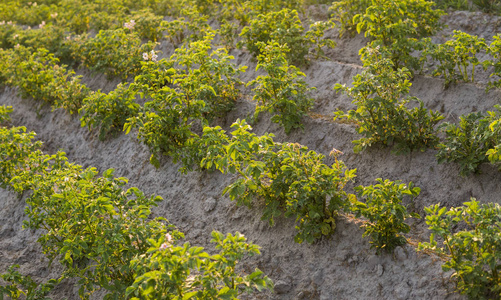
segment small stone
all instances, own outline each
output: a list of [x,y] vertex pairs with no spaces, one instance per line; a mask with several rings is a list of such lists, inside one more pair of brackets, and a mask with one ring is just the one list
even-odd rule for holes
[[404,249],[401,247],[397,247],[395,250],[395,256],[398,260],[403,261],[407,259],[407,254],[406,254]]
[[289,292],[291,288],[291,285],[288,283],[282,280],[278,280],[275,284],[274,289],[277,294],[285,294]]
[[209,212],[215,209],[217,202],[213,197],[210,197],[206,199],[204,203],[204,210],[207,212]]
[[320,295],[320,300],[327,300],[336,299],[332,296],[334,295],[329,291],[322,291]]
[[357,255],[353,255],[349,260],[348,258],[348,263],[357,263],[358,261],[358,257]]
[[297,299],[310,299],[311,297],[311,292],[306,290],[304,291],[302,291],[297,294]]
[[382,265],[378,264],[376,267],[376,272],[378,276],[382,276],[383,272],[384,274],[384,269]]
[[317,273],[316,271],[312,277],[312,281],[318,286],[319,286],[323,283],[324,279],[324,277],[323,270],[318,270]]
[[396,287],[395,288],[394,292],[396,297],[396,299],[400,299],[404,300],[405,299],[409,299],[410,289],[411,288],[407,285],[403,283],[404,284],[401,284]]
[[336,259],[340,261],[346,261],[346,260],[348,257],[349,256],[349,252],[346,250],[340,250],[339,252],[338,250],[335,256]]

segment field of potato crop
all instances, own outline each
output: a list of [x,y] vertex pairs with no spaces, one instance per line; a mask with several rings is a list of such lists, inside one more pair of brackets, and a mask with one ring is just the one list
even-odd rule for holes
[[426,0],[138,0],[39,0],[7,0],[0,2],[0,299],[481,299],[501,299],[501,151],[501,5],[498,1]]

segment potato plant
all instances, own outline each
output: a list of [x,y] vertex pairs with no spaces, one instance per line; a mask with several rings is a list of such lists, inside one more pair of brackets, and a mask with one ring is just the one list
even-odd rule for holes
[[14,300],[20,299],[35,300],[51,300],[47,296],[51,291],[59,282],[61,280],[51,279],[45,283],[41,284],[37,283],[29,276],[24,276],[14,269],[19,268],[19,265],[13,265],[8,268],[7,273],[0,274],[1,279],[9,284],[0,287],[0,300],[5,296]]
[[267,219],[272,226],[276,217],[282,214],[288,217],[293,216],[297,221],[295,241],[299,243],[305,242],[312,243],[323,236],[328,236],[333,233],[336,227],[335,219],[339,211],[343,209],[351,196],[344,191],[344,186],[355,177],[356,170],[348,170],[343,162],[338,160],[330,167],[323,163],[324,156],[313,151],[302,145],[289,143],[277,143],[273,141],[273,135],[258,136],[250,132],[251,128],[245,121],[238,121],[232,125],[233,130],[231,138],[227,137],[219,127],[205,127],[202,139],[207,152],[201,162],[201,167],[210,169],[214,167],[224,173],[234,173],[239,176],[235,181],[225,188],[224,193],[240,205],[264,205],[262,219]]
[[148,197],[136,188],[126,190],[122,188],[128,181],[123,178],[113,178],[113,170],[103,171],[103,177],[97,177],[98,171],[93,169],[82,170],[82,167],[65,165],[59,168],[53,167],[50,172],[43,172],[43,169],[37,168],[38,173],[24,172],[13,178],[13,183],[22,182],[23,187],[27,184],[34,193],[27,201],[26,213],[30,220],[24,224],[25,228],[48,230],[38,240],[44,252],[51,261],[57,259],[66,268],[62,277],[75,277],[79,279],[79,295],[83,298],[90,296],[95,289],[103,288],[108,291],[110,297],[124,294],[126,287],[133,283],[135,270],[130,267],[129,263],[136,256],[145,252],[148,247],[147,238],[158,239],[167,232],[167,227],[161,219],[148,221],[151,206],[162,200],[160,197]]
[[176,48],[183,44],[203,40],[207,33],[211,31],[211,27],[208,23],[208,16],[202,14],[194,7],[188,6],[182,10],[181,17],[171,21],[162,23],[162,26],[166,32],[165,36]]
[[11,23],[5,23],[5,21],[1,21],[3,22],[0,26],[0,48],[6,49],[11,48],[13,48],[16,43],[17,36],[22,31],[21,27],[15,24]]
[[107,134],[111,132],[122,131],[127,119],[134,117],[140,111],[140,105],[136,103],[137,92],[134,88],[134,85],[121,83],[112,91],[106,94],[99,91],[91,92],[89,96],[84,99],[82,107],[79,112],[81,116],[81,127],[87,126],[90,130],[93,128],[99,128],[99,139],[104,140]]
[[434,2],[436,3],[437,7],[441,9],[445,9],[450,8],[456,10],[470,10],[471,6],[468,0],[435,0]]
[[162,25],[163,21],[163,16],[155,15],[150,9],[145,9],[138,11],[134,12],[129,16],[130,20],[134,20],[135,24],[133,31],[137,32],[140,37],[148,40],[149,41],[158,42],[163,36],[162,30],[164,29]]
[[310,32],[306,32],[296,10],[284,9],[277,12],[271,12],[259,15],[254,19],[250,21],[249,25],[243,28],[240,34],[242,40],[236,45],[240,47],[244,46],[256,57],[263,54],[262,43],[266,44],[274,42],[281,44],[286,44],[290,50],[286,55],[287,61],[292,64],[299,65],[307,63],[306,58],[309,52],[310,46],[316,46],[317,56],[321,56],[321,48],[324,46],[334,47],[336,43],[323,38],[323,34],[326,29],[330,28],[331,23],[318,23],[311,28]]
[[0,106],[0,125],[2,125],[7,122],[11,120],[10,115],[11,112],[13,111],[12,106],[8,106],[2,105],[4,106]]
[[86,67],[95,72],[104,72],[109,78],[118,77],[124,80],[138,73],[141,67],[141,62],[143,58],[142,54],[151,52],[155,46],[155,42],[148,42],[143,44],[137,33],[124,28],[113,30],[102,30],[93,38],[89,38],[83,37],[76,39],[72,50],[76,60]]
[[489,162],[487,153],[490,149],[494,149],[501,141],[501,135],[499,131],[493,131],[489,128],[491,123],[496,114],[495,112],[490,112],[487,116],[479,112],[475,113],[471,113],[465,116],[461,116],[459,124],[445,123],[441,126],[446,136],[445,141],[439,144],[437,156],[439,163],[448,162],[454,162],[459,164],[460,174],[466,176],[472,173],[477,173],[481,163]]
[[380,46],[382,51],[386,52],[389,57],[393,62],[396,69],[406,66],[410,70],[419,70],[419,58],[411,55],[414,50],[423,50],[423,44],[420,39],[434,34],[441,28],[440,17],[445,12],[433,8],[434,3],[430,1],[420,0],[374,0],[368,8],[363,12],[353,17],[353,22],[357,24],[356,28],[359,33],[364,31],[366,36],[370,37],[373,41],[369,45],[373,48]]
[[81,76],[75,76],[75,72],[64,65],[59,65],[59,60],[43,48],[31,53],[30,50],[21,46],[16,49],[11,50],[9,60],[4,62],[5,65],[0,64],[3,69],[2,74],[7,78],[7,84],[20,87],[20,93],[22,97],[31,97],[37,100],[41,100],[51,105],[55,108],[63,108],[72,113],[76,113],[81,106],[83,100],[89,92],[88,88],[80,83]]
[[[373,145],[380,144],[393,147],[395,153],[405,153],[416,150],[423,151],[427,148],[434,148],[439,140],[435,133],[435,126],[443,117],[440,113],[425,109],[422,101],[417,98],[408,95],[411,84],[409,80],[411,71],[405,68],[394,70],[394,64],[390,59],[382,57],[378,50],[367,47],[362,50],[362,59],[365,68],[363,72],[354,77],[353,88],[345,85],[335,84],[335,90],[344,92],[353,99],[353,103],[357,106],[356,110],[351,110],[346,113],[342,112],[336,112],[336,118],[343,118],[355,122],[357,126],[357,132],[364,136],[360,139],[354,141],[354,152],[359,152]],[[407,108],[408,102],[416,102],[420,105],[411,109]]]
[[188,141],[195,136],[192,130],[192,125],[197,119],[201,119],[201,112],[205,104],[202,100],[195,100],[167,86],[158,90],[147,94],[151,100],[147,101],[136,115],[128,119],[124,126],[124,129],[128,135],[132,129],[137,129],[137,136],[140,141],[149,147],[151,153],[150,162],[157,168],[160,166],[159,155],[164,154],[173,157],[175,161],[179,160],[182,156]]
[[[14,177],[18,168],[27,168],[26,161],[26,157],[31,153],[41,148],[41,142],[32,142],[35,136],[35,132],[26,132],[26,127],[18,127],[8,128],[0,126],[0,187],[5,189],[11,187],[9,183],[12,177]],[[2,111],[1,121],[8,120],[8,113],[13,110],[10,108],[0,107]]]
[[486,13],[500,14],[501,10],[501,3],[498,2],[500,1],[494,0],[473,0],[472,3],[480,10]]
[[472,299],[498,299],[501,289],[501,280],[499,275],[501,254],[499,238],[501,231],[499,224],[501,223],[501,207],[495,203],[481,204],[472,197],[471,201],[465,203],[461,206],[448,209],[437,204],[425,208],[426,215],[426,223],[431,231],[430,242],[419,244],[419,250],[430,250],[446,257],[446,262],[441,266],[444,271],[454,270],[452,277],[456,282],[458,291]]
[[420,188],[413,186],[412,181],[408,185],[397,181],[383,180],[378,177],[376,185],[366,186],[360,186],[355,188],[360,198],[365,198],[365,202],[354,201],[352,208],[357,217],[364,216],[368,221],[361,226],[365,228],[364,237],[369,236],[371,239],[371,247],[376,249],[378,254],[383,251],[387,252],[391,252],[398,246],[402,246],[407,244],[407,239],[401,234],[410,232],[410,226],[404,222],[408,217],[420,218],[418,214],[408,212],[405,206],[401,204],[404,196],[407,195],[413,198],[417,197],[420,192]]
[[48,20],[50,17],[51,9],[50,4],[40,3],[39,5],[35,2],[27,3],[23,3],[20,1],[2,1],[2,5],[0,7],[0,20],[9,20],[14,22],[20,24],[31,26],[37,26],[43,22],[44,20]]
[[251,243],[247,243],[245,237],[238,232],[234,235],[229,234],[225,237],[222,233],[213,230],[211,242],[216,244],[217,255],[209,255],[200,247],[194,247],[187,243],[183,245],[176,245],[166,238],[156,241],[150,240],[151,246],[145,254],[132,261],[131,265],[142,275],[137,277],[134,282],[127,290],[126,295],[134,299],[172,299],[176,297],[180,299],[236,299],[244,291],[251,293],[256,289],[259,291],[273,288],[271,280],[258,269],[249,275],[243,276],[236,271],[236,266],[239,260],[246,256],[260,254],[259,247]]
[[[498,110],[495,112],[488,111],[489,119],[490,123],[489,125],[489,129],[492,133],[494,137],[494,146],[489,149],[486,154],[488,157],[489,161],[493,164],[499,165],[499,162],[501,162],[501,117],[499,112],[501,111],[501,106],[497,105],[494,107]],[[501,171],[501,166],[500,169]]]
[[7,44],[5,48],[12,48],[18,44],[25,47],[35,49],[45,48],[63,63],[71,66],[75,64],[75,63],[72,57],[71,41],[66,38],[70,35],[64,27],[48,24],[42,28],[36,29],[19,29],[15,31],[15,34],[10,35],[7,40]]
[[[428,45],[422,53],[425,60],[428,57],[438,62],[438,66],[433,71],[433,76],[444,76],[446,87],[451,83],[455,83],[459,81],[468,82],[474,82],[475,67],[481,64],[476,55],[487,50],[487,45],[485,39],[459,31],[454,31],[453,38],[443,44],[435,45],[428,40],[427,45]],[[471,65],[471,71],[468,70]]]
[[219,117],[224,117],[234,106],[236,101],[240,95],[238,87],[244,83],[237,77],[246,70],[246,66],[237,66],[231,61],[235,58],[227,53],[229,52],[224,48],[213,49],[212,44],[214,33],[208,33],[206,37],[199,41],[193,42],[188,45],[177,49],[171,59],[178,67],[172,77],[173,83],[177,89],[192,101],[203,101],[205,104],[202,110],[202,116],[209,121]]
[[347,33],[348,35],[353,36],[357,33],[357,23],[353,21],[355,16],[364,14],[367,8],[372,4],[372,0],[338,0],[332,2],[332,6],[328,8],[333,21],[339,24],[339,36],[341,37]]
[[260,75],[254,80],[248,83],[248,86],[254,86],[254,93],[253,100],[257,102],[254,118],[256,119],[261,112],[267,111],[273,114],[271,120],[275,123],[279,123],[288,135],[292,129],[303,127],[301,118],[306,115],[313,105],[314,99],[310,97],[311,88],[304,81],[305,74],[301,72],[298,68],[288,63],[286,56],[290,50],[284,45],[273,42],[266,45],[261,42],[262,52],[258,58],[258,64],[256,70],[262,70],[266,71],[267,75]]
[[[158,196],[147,196],[135,187],[124,188],[128,182],[126,178],[115,178],[113,169],[105,170],[100,177],[97,170],[92,167],[85,169],[81,166],[69,163],[63,152],[48,156],[37,150],[17,152],[23,164],[14,166],[13,172],[1,172],[2,178],[11,177],[6,182],[18,193],[30,191],[25,212],[28,218],[22,227],[41,231],[38,241],[50,261],[58,260],[64,269],[61,277],[38,286],[28,277],[22,276],[11,268],[2,278],[11,284],[0,288],[0,297],[7,295],[14,299],[24,293],[28,299],[45,299],[46,294],[59,282],[66,278],[78,278],[79,297],[87,300],[96,290],[103,289],[107,293],[103,299],[122,299],[129,296],[136,296],[142,299],[170,298],[172,294],[161,292],[172,291],[186,299],[205,299],[211,297],[235,299],[245,290],[249,292],[272,288],[272,282],[258,269],[246,276],[236,265],[244,256],[259,254],[258,246],[248,243],[241,234],[229,235],[225,238],[221,233],[213,232],[213,240],[219,253],[212,256],[199,247],[192,247],[187,243],[178,247],[178,240],[184,236],[163,218],[150,219],[151,207],[163,200]],[[0,128],[0,153],[16,153],[17,144],[9,140],[9,131],[18,132],[23,130],[15,127],[10,129]],[[27,150],[40,145],[33,142],[31,133],[21,142]],[[172,266],[179,266],[176,274],[166,272],[157,277],[158,271]],[[154,296],[150,288],[153,283],[157,288]],[[194,282],[190,274],[198,274]]]
[[308,30],[305,34],[305,39],[306,37],[314,48],[315,56],[314,54],[314,59],[322,58],[327,59],[324,52],[323,48],[327,47],[332,49],[336,47],[336,42],[330,39],[324,37],[325,31],[333,27],[335,25],[331,22],[318,21],[311,24],[310,25]]
[[501,87],[501,79],[499,79],[501,76],[501,34],[496,34],[498,35],[493,36],[493,40],[489,46],[486,52],[492,56],[493,60],[487,60],[483,62],[484,68],[491,67],[494,69],[490,76],[491,77],[497,78],[497,80],[488,82],[487,90],[493,88],[497,88]]

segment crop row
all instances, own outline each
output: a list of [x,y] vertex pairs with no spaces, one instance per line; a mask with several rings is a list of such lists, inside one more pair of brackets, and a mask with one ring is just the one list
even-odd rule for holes
[[[328,166],[322,163],[324,157],[298,144],[282,143],[274,142],[271,135],[260,136],[250,133],[250,126],[243,121],[239,121],[233,125],[234,130],[230,138],[218,127],[205,126],[202,135],[198,135],[187,128],[187,139],[184,144],[175,144],[169,138],[173,135],[161,135],[167,131],[177,130],[176,126],[163,129],[161,122],[158,128],[142,128],[146,123],[136,126],[139,138],[146,130],[151,130],[151,140],[144,139],[143,142],[153,141],[158,143],[159,147],[169,146],[170,154],[182,161],[182,168],[186,171],[192,169],[205,169],[237,174],[237,178],[225,190],[231,199],[236,200],[238,204],[250,205],[255,203],[255,199],[263,199],[263,218],[273,223],[275,216],[282,214],[296,218],[298,232],[295,238],[297,242],[312,242],[321,237],[331,235],[335,229],[335,218],[341,211],[352,212],[359,216],[364,216],[369,222],[364,224],[366,235],[371,237],[371,242],[378,252],[385,250],[389,251],[407,241],[400,235],[409,231],[409,227],[404,222],[407,217],[419,217],[414,214],[409,214],[401,204],[404,194],[415,198],[419,193],[419,189],[402,183],[379,180],[377,185],[357,188],[358,197],[344,192],[344,186],[355,176],[355,171],[346,169],[345,165],[337,159],[335,164]],[[434,212],[440,215],[427,217],[428,222],[444,239],[454,237],[456,241],[454,245],[449,245],[449,249],[455,257],[451,262],[458,262],[460,257],[462,262],[448,266],[465,273],[468,277],[463,283],[469,293],[474,290],[467,287],[472,284],[476,284],[475,291],[479,293],[491,293],[493,287],[489,286],[487,290],[477,283],[480,276],[493,284],[498,284],[494,277],[478,271],[485,263],[484,256],[468,256],[472,250],[464,247],[474,247],[475,251],[487,251],[493,255],[497,253],[489,238],[478,241],[483,245],[461,243],[464,232],[453,234],[451,228],[448,232],[441,228],[450,228],[460,219],[449,218],[448,224],[442,220],[448,217],[456,208],[449,213],[437,206]],[[163,97],[156,100],[160,104],[167,104],[161,100],[172,96],[165,94],[164,79],[155,76],[149,77],[145,75],[136,77],[136,84],[141,83],[145,99],[157,94]],[[494,216],[485,223],[478,223],[478,218],[471,225],[481,228],[487,225],[490,229],[489,236],[498,232],[489,224],[498,219]],[[497,206],[490,207],[482,207],[481,214],[499,210]],[[423,244],[421,247],[439,251],[432,237],[431,245]],[[162,62],[145,62],[144,67],[153,67]],[[475,231],[467,230],[468,235],[475,239]],[[149,116],[153,121],[154,112],[147,112],[144,116]],[[158,161],[152,154],[152,162],[157,165]],[[468,269],[466,265],[475,265],[476,269]],[[172,115],[165,114],[165,118],[172,120]],[[491,262],[495,270],[498,264]],[[153,106],[147,102],[144,107]],[[122,95],[115,99],[125,99]],[[151,152],[156,153],[157,149],[153,148]],[[166,112],[163,106],[160,112]],[[173,109],[174,114],[180,110]],[[433,211],[429,208],[430,216]]]
[[[98,125],[101,129],[101,136],[109,130],[123,127],[126,133],[136,132],[138,139],[150,148],[152,165],[159,166],[158,154],[166,154],[181,162],[183,171],[208,169],[237,174],[241,176],[224,191],[239,204],[249,205],[256,199],[265,199],[263,218],[273,223],[274,217],[283,213],[287,216],[294,216],[298,222],[296,240],[312,242],[321,237],[333,234],[335,227],[335,218],[340,210],[348,210],[356,199],[344,191],[344,186],[355,176],[355,170],[347,170],[341,160],[330,167],[323,164],[323,156],[299,145],[275,143],[269,134],[260,137],[250,133],[250,126],[244,121],[236,121],[231,139],[218,127],[209,127],[206,115],[213,116],[224,112],[238,94],[235,89],[236,78],[232,74],[238,70],[231,65],[225,51],[213,51],[209,56],[211,37],[206,40],[191,43],[189,48],[179,48],[173,57],[177,64],[184,64],[185,69],[164,68],[170,63],[164,60],[143,62],[143,72],[129,85],[121,84],[108,95],[95,91],[82,100],[82,124],[91,127]],[[279,93],[285,103],[281,107],[294,109],[302,92],[295,83],[285,77],[291,74],[285,67],[278,68],[277,61],[287,67],[280,45],[274,43],[265,48],[264,68],[276,68],[272,73],[279,79],[262,76],[256,79],[259,90],[255,97],[269,97]],[[40,58],[53,56],[40,50],[31,55],[28,63],[36,62],[38,72],[33,73],[31,68],[25,68],[23,63],[11,58],[5,61],[14,63],[4,73],[14,83],[19,80],[27,80],[22,84],[16,84],[23,90],[25,86],[37,90],[49,85],[43,79],[52,78],[39,70],[44,68],[50,72],[61,67],[43,62],[39,62]],[[401,197],[390,198],[381,202],[400,206]],[[194,122],[202,122],[203,134],[197,134],[193,128]],[[395,248],[389,243],[377,242],[376,248]],[[138,95],[146,100],[142,107],[134,101]],[[213,76],[219,69],[227,72],[220,76]],[[397,221],[402,223],[407,214],[403,214]],[[42,92],[31,95],[43,99]],[[178,87],[169,87],[166,83],[175,83]],[[43,80],[31,80],[31,75]],[[290,113],[280,115],[292,118]],[[199,68],[190,69],[195,63]],[[68,102],[75,97],[67,97]]]
[[[488,46],[483,39],[457,31],[450,41],[438,46],[425,37],[437,32],[440,27],[439,18],[444,12],[432,8],[433,3],[421,0],[401,1],[394,7],[392,1],[380,0],[373,3],[360,2],[354,3],[348,0],[335,2],[332,7],[334,18],[345,31],[362,30],[372,40],[361,52],[364,66],[391,64],[390,68],[403,74],[398,75],[378,76],[381,81],[395,76],[401,78],[397,87],[387,93],[381,109],[370,104],[380,102],[374,94],[344,88],[345,92],[352,96],[358,109],[344,115],[358,124],[358,130],[366,137],[355,142],[357,151],[374,144],[395,145],[396,153],[439,147],[438,161],[459,162],[462,176],[477,171],[480,163],[489,161],[497,165],[499,154],[498,131],[496,127],[498,116],[497,111],[466,116],[460,125],[446,124],[440,126],[446,136],[445,141],[439,145],[434,129],[441,116],[422,107],[412,110],[407,109],[407,103],[418,99],[410,97],[398,98],[406,94],[406,81],[417,72],[422,72],[426,61],[438,62],[431,74],[444,76],[446,85],[460,81],[474,81],[475,66],[489,67],[493,70],[492,77],[499,77],[499,36]],[[98,72],[104,72],[109,76],[120,76],[123,80],[152,70],[140,70],[144,60],[156,60],[155,42],[141,43],[142,31],[158,30],[178,45],[185,43],[174,56],[164,63],[163,69],[189,68],[201,63],[198,55],[211,52],[210,41],[217,35],[220,42],[231,38],[233,45],[236,33],[231,37],[224,26],[214,31],[207,23],[209,18],[224,19],[216,16],[219,11],[237,9],[226,2],[194,6],[195,12],[178,11],[186,16],[170,21],[151,22],[144,26],[138,21],[128,21],[122,28],[102,30],[94,37],[73,36],[58,24],[47,24],[39,30],[27,30],[12,24],[3,24],[3,45],[8,48],[18,44],[38,49],[45,47],[63,62],[80,64]],[[243,45],[258,58],[258,68],[266,70],[269,76],[257,78],[249,84],[256,84],[254,100],[258,103],[255,118],[264,109],[276,115],[271,119],[282,125],[287,133],[301,126],[301,118],[314,104],[302,79],[304,74],[289,63],[303,64],[309,48],[314,47],[319,57],[323,46],[334,46],[334,41],[322,38],[323,32],[333,24],[322,22],[313,23],[306,32],[296,12],[277,4],[265,12],[243,23],[238,45]],[[220,47],[212,61],[219,61],[219,70],[204,68],[208,72],[216,72],[221,77],[232,77],[233,82],[223,85],[200,78],[203,72],[185,75],[184,82],[197,78],[202,84],[197,87],[189,87],[174,76],[167,78],[165,83],[172,83],[180,88],[184,94],[199,94],[190,98],[195,102],[192,106],[202,105],[198,98],[212,98],[211,102],[220,102],[201,108],[204,117],[224,115],[238,96],[234,84],[243,84],[235,78],[245,69],[229,64],[230,56]],[[102,120],[101,137],[112,127],[121,128],[125,120],[139,110],[133,103],[134,92],[128,92],[129,98],[122,106],[126,113],[118,114],[124,120]],[[98,108],[89,101],[88,114],[82,121],[89,126],[100,125],[100,120],[89,119],[89,115],[99,119]],[[464,122],[485,138],[478,142],[468,138]],[[495,59],[480,62],[476,55],[489,53]],[[377,87],[379,82],[374,80],[366,85],[359,83],[361,88]],[[108,98],[124,94],[126,87],[121,87]],[[90,98],[103,99],[105,94],[93,93]],[[499,86],[498,80],[490,82],[488,88]],[[369,78],[378,70],[374,68],[365,75]],[[230,86],[229,97],[220,95]],[[256,3],[255,12],[264,12]],[[400,118],[384,118],[396,114]],[[27,54],[22,53],[17,56],[23,59]],[[77,102],[87,95],[83,92]],[[201,41],[205,46],[194,46]],[[469,140],[481,146],[476,148]],[[206,15],[202,11],[215,12]],[[375,50],[381,55],[372,55]],[[76,104],[73,113],[79,108]],[[482,125],[488,122],[491,126]]]
[[[273,223],[274,217],[282,213],[297,218],[296,242],[313,241],[334,231],[336,214],[343,210],[368,218],[365,235],[371,236],[373,245],[377,250],[389,250],[405,242],[400,233],[410,230],[403,220],[411,216],[400,203],[403,195],[416,196],[420,190],[409,185],[380,180],[377,185],[357,188],[360,200],[344,191],[344,186],[354,175],[354,170],[347,170],[341,160],[329,167],[322,163],[324,157],[300,145],[274,142],[271,135],[255,136],[245,121],[236,121],[231,138],[219,128],[207,126],[214,116],[224,116],[239,96],[237,75],[245,69],[231,64],[231,57],[224,48],[212,49],[214,35],[228,47],[232,47],[238,35],[241,39],[237,46],[244,46],[258,58],[258,68],[268,72],[248,84],[255,85],[256,115],[264,109],[275,114],[272,120],[282,125],[287,132],[301,126],[300,120],[310,108],[313,100],[308,96],[308,88],[300,78],[304,75],[294,66],[304,63],[308,48],[313,47],[320,58],[322,46],[335,46],[321,37],[331,23],[313,23],[306,32],[295,10],[300,3],[288,1],[285,10],[282,1],[256,1],[239,6],[237,1],[199,1],[195,4],[181,1],[171,15],[178,19],[169,22],[158,20],[143,28],[129,19],[123,27],[119,22],[113,30],[102,30],[93,38],[78,36],[61,38],[68,30],[55,24],[41,26],[30,39],[24,38],[36,31],[14,27],[2,33],[2,43],[9,49],[1,53],[5,58],[0,74],[7,83],[18,86],[22,92],[73,112],[80,111],[82,124],[100,128],[102,137],[115,129],[137,132],[138,138],[151,149],[151,163],[159,166],[158,154],[167,154],[182,162],[182,170],[206,169],[238,174],[237,178],[225,191],[236,203],[250,205],[256,197],[264,202],[263,217]],[[493,163],[500,161],[499,116],[497,112],[464,116],[459,125],[444,123],[446,140],[440,144],[435,127],[443,117],[439,113],[427,110],[419,99],[408,96],[411,76],[423,70],[424,63],[431,59],[439,63],[432,74],[445,76],[446,84],[474,80],[474,70],[480,63],[475,55],[485,51],[495,59],[482,62],[483,67],[494,67],[493,76],[499,76],[499,36],[488,46],[482,39],[458,32],[445,44],[435,45],[426,37],[437,32],[442,11],[433,9],[433,3],[421,0],[403,1],[347,1],[333,3],[335,17],[344,31],[363,31],[372,40],[361,52],[365,70],[354,78],[353,87],[336,86],[354,99],[357,110],[337,113],[337,118],[346,118],[354,122],[363,138],[356,141],[355,152],[376,144],[393,146],[396,153],[438,148],[438,160],[460,162],[462,175],[476,171],[480,163],[489,160]],[[460,290],[474,297],[489,296],[499,290],[497,253],[491,237],[499,231],[495,225],[500,214],[497,205],[481,206],[474,201],[448,211],[437,206],[427,209],[427,221],[436,235],[441,235],[451,258],[445,267],[456,269]],[[24,46],[40,48],[44,40],[37,35],[50,37],[59,36],[55,48],[48,50],[69,63],[78,63],[110,76],[135,77],[133,82],[121,84],[109,94],[90,92],[75,79],[66,80],[74,75],[47,52],[27,50]],[[159,40],[159,32],[168,32],[165,36],[179,47],[171,58],[158,61],[153,42],[142,43],[141,37]],[[465,222],[470,230],[455,233],[450,229],[455,224]],[[216,32],[206,24],[211,19],[219,20],[220,27]],[[435,251],[440,250],[432,236],[431,242],[422,246]],[[195,133],[192,127],[197,121],[203,125],[203,133]],[[409,110],[408,103],[418,101],[419,106]],[[488,265],[492,271],[482,275],[480,271]],[[138,95],[145,100],[145,105],[136,104]],[[12,39],[22,37],[18,46]],[[488,87],[495,87],[499,84],[493,81]],[[156,33],[149,37],[143,31]],[[29,56],[28,65],[22,64]]]
[[[163,218],[149,219],[151,208],[163,199],[158,196],[147,196],[135,187],[124,189],[128,179],[113,177],[113,169],[105,170],[100,177],[94,167],[85,168],[68,162],[63,151],[51,156],[40,151],[42,143],[33,141],[36,133],[26,131],[24,127],[0,128],[0,180],[2,188],[7,188],[21,195],[30,190],[25,211],[28,218],[22,227],[26,229],[43,229],[38,241],[51,264],[56,259],[63,267],[62,277],[37,285],[31,278],[22,276],[13,268],[0,277],[10,284],[0,288],[0,294],[16,299],[23,294],[29,299],[43,299],[57,283],[66,278],[78,278],[79,296],[85,300],[97,289],[107,290],[106,299],[212,299],[234,299],[244,291],[252,292],[272,287],[271,281],[259,270],[247,275],[240,275],[235,269],[239,260],[246,256],[259,254],[259,247],[250,243],[239,233],[224,235],[216,230],[212,234],[212,241],[219,253],[213,255],[203,252],[203,248],[192,246],[187,242],[181,244],[178,240],[184,236]],[[0,107],[0,115],[3,122],[7,120],[10,108]]]

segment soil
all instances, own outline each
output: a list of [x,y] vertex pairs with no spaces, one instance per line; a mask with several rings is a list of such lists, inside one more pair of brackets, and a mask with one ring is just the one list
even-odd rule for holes
[[[139,143],[134,135],[120,134],[103,142],[98,140],[97,134],[81,127],[78,118],[63,111],[42,107],[32,99],[22,99],[17,96],[16,89],[4,88],[0,93],[0,105],[12,105],[14,109],[12,126],[25,126],[44,142],[44,151],[50,154],[62,149],[71,161],[84,166],[93,166],[102,171],[114,167],[116,176],[128,177],[130,184],[139,188],[148,194],[157,194],[165,199],[153,212],[154,216],[164,216],[186,234],[186,238],[190,243],[211,249],[210,232],[215,229],[224,232],[241,232],[252,242],[261,246],[262,255],[246,259],[241,263],[244,270],[262,269],[275,283],[275,292],[251,296],[247,298],[275,299],[464,299],[454,291],[454,282],[450,280],[451,272],[444,273],[441,268],[442,260],[435,256],[416,251],[417,242],[429,240],[429,232],[423,218],[411,222],[412,231],[408,236],[414,243],[396,249],[392,254],[375,254],[356,219],[345,215],[338,217],[336,233],[312,245],[294,243],[294,219],[279,218],[273,228],[261,219],[261,208],[238,207],[221,193],[233,177],[215,172],[194,172],[184,175],[178,172],[178,166],[165,157],[159,170],[149,164],[149,153],[147,148]],[[334,83],[351,84],[353,76],[362,70],[357,51],[368,42],[362,35],[338,40],[335,30],[329,33],[338,43],[337,49],[327,51],[328,61],[314,61],[304,70],[308,84],[317,88],[313,95],[316,101],[312,116],[304,119],[304,130],[297,130],[288,135],[264,113],[253,127],[256,134],[275,133],[276,140],[301,143],[318,152],[327,155],[334,148],[344,153],[340,158],[351,168],[357,168],[357,177],[352,186],[374,184],[376,178],[411,181],[421,189],[421,194],[409,205],[409,209],[424,216],[423,207],[440,202],[447,206],[457,206],[473,197],[482,202],[500,202],[501,188],[501,175],[495,167],[483,164],[480,174],[464,177],[459,176],[459,167],[454,164],[438,164],[433,150],[397,156],[385,148],[374,148],[359,154],[354,154],[352,141],[359,138],[353,125],[332,122],[333,111],[354,108],[349,97],[333,92]],[[21,273],[42,281],[57,277],[61,268],[55,262],[50,268],[36,240],[41,233],[23,229],[25,198],[0,189],[0,272],[5,272],[10,265],[19,264]],[[501,91],[484,92],[487,75],[480,74],[478,84],[457,84],[444,89],[444,80],[424,75],[414,77],[411,93],[424,101],[426,108],[442,111],[448,122],[457,122],[460,115],[475,111],[487,111],[500,101]],[[449,26],[434,38],[439,41],[456,29],[490,39],[497,33],[501,18],[480,13],[464,12],[450,12],[443,20]],[[253,113],[254,106],[248,89],[243,90],[244,95],[237,104],[237,108],[217,123],[227,130],[237,118],[244,118]],[[83,82],[93,89],[112,90],[118,82],[106,80],[104,76],[94,76],[85,71],[79,71],[84,76]],[[241,78],[246,81],[256,78],[255,63],[249,54],[241,50],[232,50],[236,62],[250,67]],[[78,293],[72,281],[62,283],[50,296],[55,299],[78,299]],[[164,56],[172,53],[172,47],[164,43],[160,46]],[[98,291],[93,297],[100,300],[104,294]],[[327,158],[326,163],[333,163],[333,158]]]

